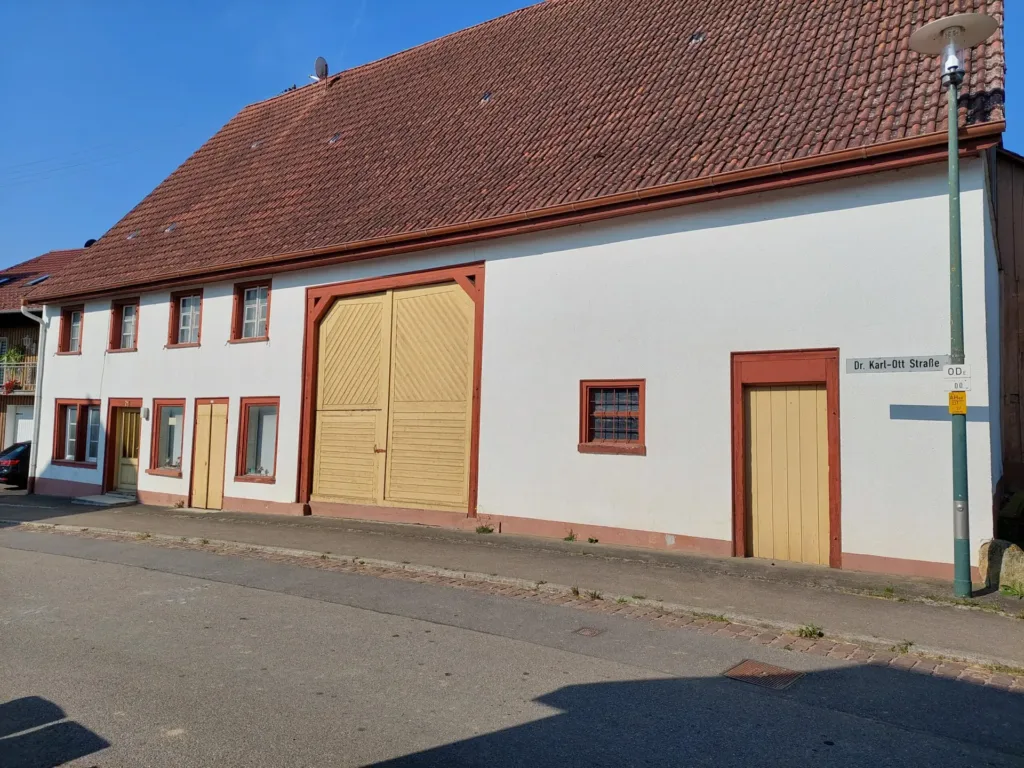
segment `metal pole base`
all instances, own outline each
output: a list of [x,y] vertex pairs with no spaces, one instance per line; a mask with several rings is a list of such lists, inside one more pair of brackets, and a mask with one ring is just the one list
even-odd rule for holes
[[955,538],[954,543],[954,596],[964,598],[971,598],[973,594],[970,560],[970,543],[968,538]]

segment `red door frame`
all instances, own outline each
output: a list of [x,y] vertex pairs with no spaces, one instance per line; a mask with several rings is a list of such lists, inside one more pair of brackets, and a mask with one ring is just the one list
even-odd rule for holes
[[[196,441],[198,413],[198,406],[206,404],[212,405],[221,404],[228,406],[229,410],[225,426],[225,467],[222,477],[222,510],[226,486],[227,466],[227,458],[226,451],[228,446],[229,428],[228,423],[230,416],[230,400],[226,397],[198,397],[193,399],[193,437],[191,450],[190,467],[188,479],[187,506],[192,509],[193,503],[193,480],[195,468]],[[212,418],[211,420],[211,431],[212,429]]]
[[479,441],[480,399],[483,343],[484,264],[476,263],[313,287],[306,289],[306,316],[304,332],[302,417],[300,421],[297,496],[305,514],[310,514],[309,504],[312,492],[315,443],[315,407],[317,392],[317,366],[319,347],[319,325],[336,299],[400,288],[424,286],[455,281],[475,302],[473,379],[471,419],[468,517],[475,517],[477,513],[477,494],[479,463]]
[[747,546],[747,487],[746,423],[744,403],[744,389],[751,386],[772,386],[824,384],[826,388],[829,474],[829,566],[835,568],[842,566],[841,533],[841,485],[840,481],[839,349],[813,349],[777,351],[732,353],[731,367],[732,455],[733,491],[733,552],[738,558],[752,555]]
[[[127,409],[141,409],[143,405],[143,398],[108,398],[107,421],[105,434],[104,467],[103,471],[102,492],[106,493],[116,489],[116,476],[115,463],[117,415],[117,410],[122,408]],[[140,417],[140,449],[142,444],[141,437],[142,420]],[[143,473],[140,454],[140,467],[139,472],[140,478]]]

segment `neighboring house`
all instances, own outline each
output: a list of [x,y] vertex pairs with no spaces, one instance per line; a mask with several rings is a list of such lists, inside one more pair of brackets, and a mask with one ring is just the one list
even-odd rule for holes
[[[32,439],[34,418],[34,401],[37,384],[37,365],[39,349],[39,323],[21,313],[22,299],[53,276],[64,271],[82,249],[53,251],[0,271],[0,437],[3,447]],[[41,306],[29,303],[27,307],[34,316],[41,317]]]
[[[950,351],[945,99],[934,61],[908,51],[909,33],[946,5],[916,0],[878,4],[867,14],[861,0],[719,4],[678,0],[561,0],[545,2],[245,108],[83,255],[71,271],[40,286],[48,332],[38,490],[67,496],[119,489],[154,504],[393,520],[537,534],[908,573],[950,575],[952,556],[950,428],[940,362]],[[972,548],[993,534],[993,497],[1003,473],[1000,341],[1000,283],[1011,246],[995,236],[1020,218],[995,190],[1020,159],[1002,151],[1004,67],[1002,32],[969,55],[961,118],[964,290],[967,360],[973,370],[968,437]],[[912,357],[919,363],[905,372],[851,373],[854,359]],[[1002,16],[1001,1],[969,0],[963,8]]]

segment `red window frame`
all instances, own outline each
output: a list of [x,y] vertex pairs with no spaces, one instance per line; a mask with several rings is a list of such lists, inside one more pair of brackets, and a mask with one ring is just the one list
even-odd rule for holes
[[[646,456],[645,429],[645,379],[618,379],[616,380],[581,380],[580,387],[579,439],[578,448],[579,453],[632,455]],[[593,439],[590,428],[590,390],[601,388],[635,388],[639,390],[638,411],[604,412],[603,416],[618,417],[636,416],[638,420],[638,440],[597,441]]]
[[[234,285],[231,332],[229,343],[265,342],[269,340],[269,331],[271,319],[272,284],[270,280],[253,281]],[[246,338],[242,337],[244,317],[244,294],[247,289],[265,287],[267,291],[267,313],[265,335],[258,337]]]
[[[61,308],[60,320],[60,327],[58,341],[58,354],[67,355],[80,355],[82,350],[84,334],[84,320],[85,316],[84,305],[75,305]],[[79,328],[79,344],[77,350],[70,350],[71,328],[71,316],[73,312],[79,312],[81,317]]]
[[[236,448],[236,467],[234,481],[239,482],[248,482],[272,484],[276,482],[276,466],[280,433],[280,397],[243,397],[240,401],[238,435],[238,440]],[[253,406],[275,406],[277,410],[277,423],[275,429],[274,464],[270,476],[246,474],[246,451],[248,439],[249,408]]]
[[[139,297],[127,299],[116,300],[111,303],[111,314],[110,329],[108,341],[108,352],[136,352],[137,348],[140,317],[139,304]],[[135,306],[135,322],[133,330],[133,342],[131,347],[121,347],[121,328],[123,317],[123,309],[128,306]]]
[[[78,399],[56,399],[55,404],[55,410],[53,443],[51,457],[51,463],[56,465],[92,468],[97,468],[99,461],[99,452],[96,461],[86,461],[88,433],[88,410],[92,407],[100,408],[102,400]],[[68,408],[77,408],[76,427],[76,456],[74,460],[64,459],[64,453],[66,433],[66,413]]]
[[184,432],[186,404],[186,400],[182,398],[153,399],[153,418],[151,424],[150,459],[147,474],[181,478],[183,469],[164,468],[158,466],[159,435],[161,422],[161,410],[166,407],[182,407],[181,448],[182,462],[184,457]]
[[[201,346],[203,306],[203,289],[195,289],[171,293],[170,298],[169,326],[167,348],[188,348]],[[180,343],[178,338],[180,315],[180,303],[182,298],[199,297],[198,331],[196,342]],[[268,294],[268,320],[269,318],[269,292]]]

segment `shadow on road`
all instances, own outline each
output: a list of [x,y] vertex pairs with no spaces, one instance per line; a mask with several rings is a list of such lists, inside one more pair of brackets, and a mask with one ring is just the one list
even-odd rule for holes
[[1019,766],[1024,755],[1024,695],[956,681],[870,666],[863,666],[809,673],[783,692],[718,677],[599,683],[563,687],[536,700],[558,711],[542,719],[418,752],[375,764],[387,768],[482,766],[493,768],[565,766],[852,766]]
[[32,696],[16,699],[0,705],[0,765],[4,768],[48,768],[62,765],[73,760],[93,754],[109,747],[110,743],[92,731],[73,721],[67,720],[64,711],[54,703],[44,698]]

